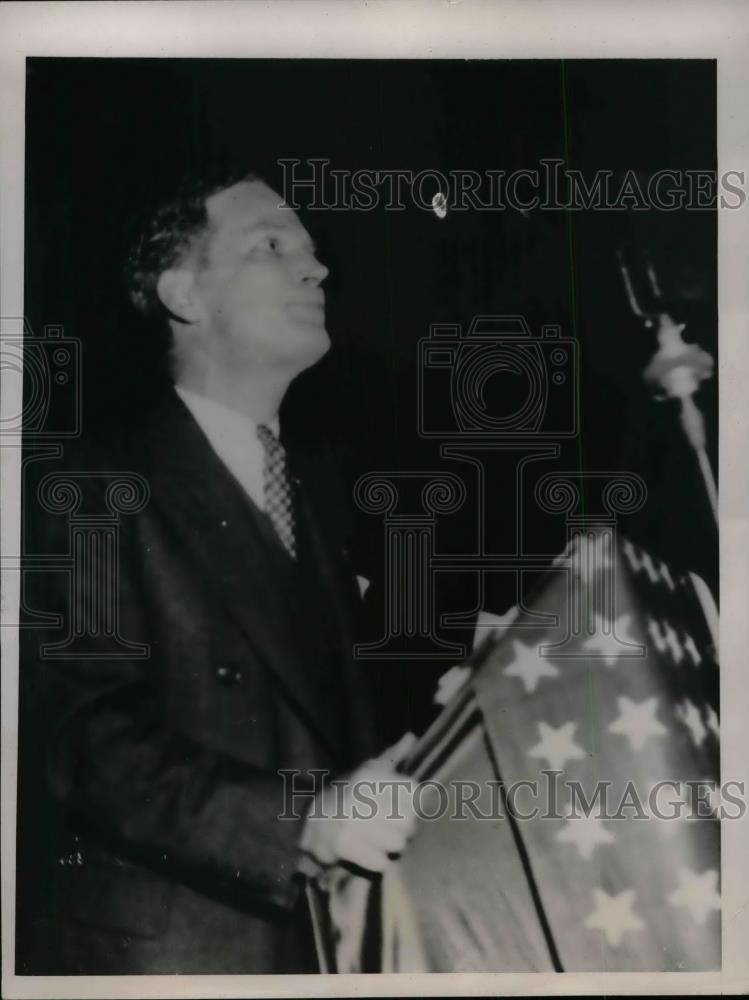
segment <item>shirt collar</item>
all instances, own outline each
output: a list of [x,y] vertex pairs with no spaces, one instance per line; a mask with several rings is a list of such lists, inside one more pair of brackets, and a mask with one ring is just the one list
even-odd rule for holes
[[[256,436],[257,424],[246,415],[219,402],[194,392],[182,386],[174,385],[177,393],[201,426],[223,431],[229,434],[236,434]],[[280,430],[278,415],[264,423],[273,433],[278,438]]]

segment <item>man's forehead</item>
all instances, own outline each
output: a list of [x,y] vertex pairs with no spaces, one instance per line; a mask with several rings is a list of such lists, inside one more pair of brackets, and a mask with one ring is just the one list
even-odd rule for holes
[[301,225],[295,212],[286,207],[281,196],[261,181],[243,181],[210,196],[206,201],[207,214],[215,226],[234,231],[242,231],[266,224],[280,227],[299,228]]

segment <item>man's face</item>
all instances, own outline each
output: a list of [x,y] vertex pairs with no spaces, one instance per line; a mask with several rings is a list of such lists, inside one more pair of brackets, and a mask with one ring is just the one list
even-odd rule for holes
[[327,351],[330,342],[325,327],[324,294],[320,286],[328,271],[316,258],[313,242],[293,210],[280,206],[283,199],[260,181],[241,182],[206,199],[209,228],[195,264],[194,288],[200,324],[208,335],[203,346],[224,363],[240,369],[246,366],[281,367],[302,370],[315,363]]

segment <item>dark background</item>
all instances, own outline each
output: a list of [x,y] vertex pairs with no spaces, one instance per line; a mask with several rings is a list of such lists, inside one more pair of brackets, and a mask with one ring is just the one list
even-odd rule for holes
[[[282,189],[277,159],[325,157],[333,169],[534,169],[545,156],[592,175],[593,170],[716,169],[715,63],[711,61],[560,61],[96,60],[30,59],[27,79],[26,315],[37,335],[52,322],[83,342],[84,434],[133,418],[159,389],[160,338],[140,324],[124,296],[120,266],[134,218],[187,167],[216,171],[225,163],[248,166]],[[691,339],[717,355],[716,218],[715,212],[450,212],[443,221],[411,204],[402,212],[300,212],[332,274],[326,283],[333,352],[293,386],[284,416],[289,433],[339,439],[349,479],[373,470],[462,469],[440,457],[439,443],[419,438],[416,417],[417,343],[435,322],[469,323],[476,313],[523,314],[534,331],[553,323],[579,343],[581,435],[562,448],[559,469],[638,471],[648,481],[649,503],[625,530],[678,568],[695,569],[717,590],[717,540],[693,457],[681,437],[675,405],[651,401],[640,374],[657,345],[629,311],[617,270],[616,249],[634,241],[652,254]],[[372,663],[388,705],[394,681],[406,707],[389,715],[394,729],[420,720],[437,674],[450,664],[393,665]],[[383,630],[377,600],[383,589],[382,522],[361,515],[358,540],[361,569],[373,578],[370,628],[373,637]],[[498,460],[487,473],[497,547],[513,516],[505,508],[512,469]],[[554,553],[564,545],[564,524],[528,509],[528,547]],[[444,519],[438,536],[442,552],[458,552],[473,544],[471,515]],[[467,580],[444,580],[437,599],[442,610],[470,608]],[[707,418],[713,467],[717,460],[717,394],[714,381],[697,396]],[[499,584],[491,599],[500,613],[511,602]],[[500,380],[494,391],[512,395],[513,385]]]

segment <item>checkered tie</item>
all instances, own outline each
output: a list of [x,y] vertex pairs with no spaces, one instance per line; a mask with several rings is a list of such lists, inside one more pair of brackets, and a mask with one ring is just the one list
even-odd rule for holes
[[257,435],[264,449],[263,477],[264,487],[265,509],[282,543],[292,558],[296,558],[296,546],[292,490],[287,472],[286,453],[284,447],[267,425],[257,425]]

